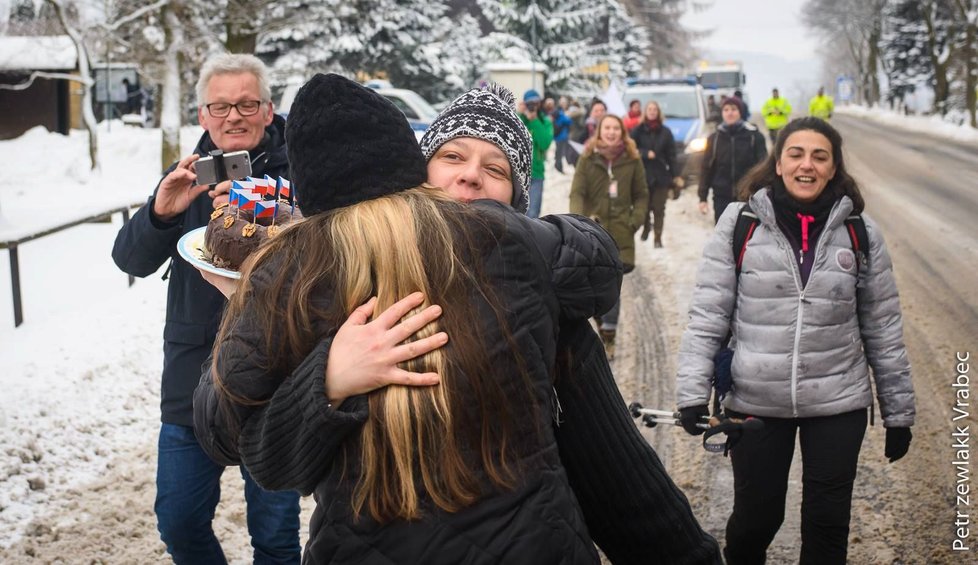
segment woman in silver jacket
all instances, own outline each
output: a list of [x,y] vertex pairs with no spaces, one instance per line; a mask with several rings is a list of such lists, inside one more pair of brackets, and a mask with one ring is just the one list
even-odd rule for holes
[[[734,510],[727,523],[724,553],[728,564],[764,563],[767,548],[783,521],[788,475],[797,435],[801,443],[803,471],[801,563],[845,563],[852,493],[858,457],[872,403],[871,374],[886,431],[885,455],[892,463],[908,452],[915,412],[910,367],[902,334],[902,317],[889,254],[877,225],[863,213],[863,200],[855,180],[846,172],[840,135],[826,121],[804,117],[785,126],[771,155],[746,176],[740,188],[759,221],[743,248],[739,276],[733,248],[735,226],[742,206],[730,206],[720,219],[701,259],[687,327],[680,347],[677,395],[683,426],[691,434],[703,433],[695,424],[708,410],[715,355],[731,333],[733,387],[723,400],[726,414],[734,417],[759,416],[765,423],[763,430],[746,433],[730,452],[735,482]],[[857,258],[845,219],[860,213],[865,224],[869,247],[864,262]]]

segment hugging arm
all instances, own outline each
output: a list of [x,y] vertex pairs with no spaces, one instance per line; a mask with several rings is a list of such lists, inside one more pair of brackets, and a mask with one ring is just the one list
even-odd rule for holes
[[716,540],[703,531],[682,491],[673,483],[656,453],[640,434],[629,414],[616,384],[601,343],[586,320],[562,323],[555,389],[562,409],[560,425],[554,429],[558,447],[572,487],[579,501],[592,538],[614,564],[666,563],[675,564],[720,564],[720,552]]

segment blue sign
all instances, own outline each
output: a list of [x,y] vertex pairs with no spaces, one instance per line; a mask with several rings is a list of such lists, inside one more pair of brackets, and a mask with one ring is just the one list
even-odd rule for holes
[[845,75],[838,75],[836,82],[836,100],[840,102],[848,102],[852,101],[853,95],[855,90],[852,78]]

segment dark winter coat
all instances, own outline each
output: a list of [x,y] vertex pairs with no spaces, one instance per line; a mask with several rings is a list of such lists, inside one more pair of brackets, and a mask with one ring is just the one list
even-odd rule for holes
[[699,200],[705,202],[710,188],[714,190],[714,198],[722,202],[729,202],[737,199],[735,189],[737,182],[756,164],[764,160],[767,155],[766,141],[762,133],[752,123],[740,121],[740,125],[732,127],[722,124],[709,136],[703,157],[699,188]]
[[[201,367],[210,353],[226,301],[223,295],[203,279],[197,269],[178,256],[176,245],[181,236],[207,224],[213,211],[212,200],[205,192],[199,195],[181,217],[166,223],[152,213],[159,182],[151,197],[121,229],[116,238],[112,252],[113,260],[122,271],[137,277],[145,277],[156,272],[164,262],[170,259],[166,320],[163,332],[164,352],[161,397],[162,422],[187,426],[193,426],[192,397],[200,377]],[[266,129],[266,137],[256,150],[250,151],[253,176],[267,175],[289,177],[284,134],[285,120],[276,115],[272,123]],[[216,148],[206,131],[193,152],[203,156]],[[175,163],[164,172],[164,177],[175,168]]]
[[[221,410],[208,372],[202,376],[195,403],[196,431],[203,447],[217,460],[229,464],[243,462],[260,485],[273,490],[296,489],[303,493],[315,492],[317,502],[304,559],[317,563],[595,563],[598,559],[559,455],[553,432],[554,393],[552,383],[559,319],[582,319],[605,312],[617,300],[621,279],[621,267],[613,241],[604,230],[583,218],[551,216],[542,221],[531,220],[496,202],[478,201],[472,205],[490,222],[488,232],[474,237],[492,243],[483,258],[483,270],[499,301],[506,307],[507,324],[515,341],[525,348],[521,352],[533,386],[533,406],[523,405],[516,387],[522,386],[517,366],[493,314],[482,300],[477,298],[478,318],[498,381],[517,414],[516,447],[524,475],[515,491],[493,493],[465,510],[451,514],[439,510],[423,498],[425,517],[412,523],[399,520],[381,526],[366,517],[355,524],[350,511],[351,492],[359,470],[359,433],[369,411],[365,396],[354,397],[332,408],[325,393],[324,370],[334,328],[322,328],[325,337],[291,375],[266,375],[261,369],[261,321],[243,316],[215,360],[223,381],[234,393],[270,402],[261,408],[239,409],[232,415]],[[282,266],[266,265],[253,273],[252,284],[260,287],[268,283],[269,271]],[[229,430],[241,425],[238,442],[231,442]]]
[[[641,160],[630,156],[626,152],[612,164],[610,176],[607,162],[598,152],[579,159],[576,167],[570,194],[570,212],[595,218],[610,232],[618,246],[622,262],[631,266],[635,265],[634,233],[643,225],[648,209],[649,192]],[[609,187],[612,178],[618,182],[618,198],[610,198]]]
[[[674,138],[671,130],[663,125],[655,129],[651,128],[646,120],[632,130],[631,137],[635,141],[645,169],[647,184],[651,192],[656,189],[665,189],[671,186],[675,177],[680,176],[676,162],[676,148]],[[651,159],[647,158],[649,150],[654,152],[655,158]]]

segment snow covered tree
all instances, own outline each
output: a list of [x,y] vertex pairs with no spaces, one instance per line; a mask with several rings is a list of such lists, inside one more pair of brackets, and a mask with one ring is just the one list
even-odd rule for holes
[[[638,28],[618,1],[602,0],[596,3],[592,0],[515,0],[511,1],[477,0],[482,12],[498,31],[514,36],[531,47],[527,56],[548,66],[548,83],[552,88],[567,91],[592,92],[598,88],[601,80],[610,78],[608,74],[623,73],[636,67],[638,60],[644,65],[643,50],[648,47],[648,38]],[[609,71],[601,71],[601,65],[606,63]]]
[[918,0],[902,0],[888,6],[885,15],[886,26],[881,39],[881,51],[888,82],[886,98],[892,103],[903,102],[906,95],[913,92],[919,83],[930,82],[933,72],[927,52],[927,33]]
[[645,28],[649,37],[654,38],[646,49],[647,58],[644,69],[658,68],[662,73],[675,68],[686,68],[695,57],[694,42],[710,32],[697,33],[692,32],[681,25],[680,20],[688,10],[696,11],[705,9],[712,5],[712,0],[622,0],[622,3],[638,24]]

